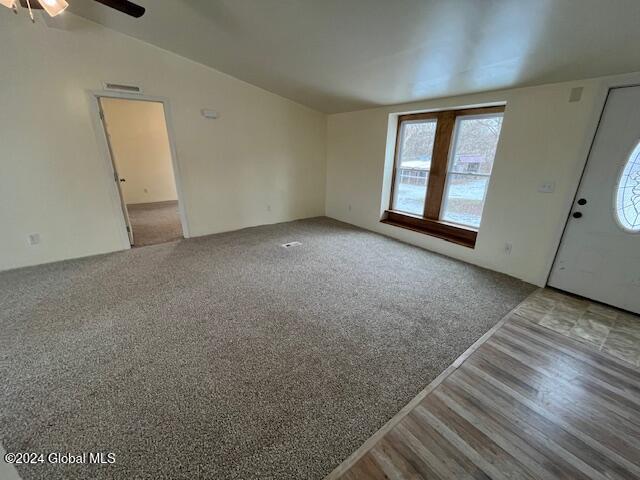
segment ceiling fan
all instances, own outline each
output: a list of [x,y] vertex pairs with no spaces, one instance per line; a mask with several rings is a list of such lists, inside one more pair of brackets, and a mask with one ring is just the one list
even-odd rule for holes
[[[43,9],[52,17],[56,16],[63,12],[68,6],[67,0],[0,0],[0,4],[13,9],[17,14],[17,6],[18,2],[24,8],[28,8],[32,21],[34,20],[32,9]],[[145,8],[130,1],[126,0],[93,0],[109,7],[136,18],[141,17],[146,12]]]

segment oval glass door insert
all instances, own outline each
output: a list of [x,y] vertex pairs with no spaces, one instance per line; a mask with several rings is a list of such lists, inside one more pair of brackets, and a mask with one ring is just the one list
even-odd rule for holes
[[624,229],[631,232],[640,232],[640,141],[630,155],[618,181],[616,192],[616,200],[615,209],[617,220]]

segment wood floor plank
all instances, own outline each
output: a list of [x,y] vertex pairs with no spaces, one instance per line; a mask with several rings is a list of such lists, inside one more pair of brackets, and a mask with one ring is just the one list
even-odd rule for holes
[[[624,391],[636,398],[640,398],[640,382],[631,372],[635,374],[633,367],[619,366],[623,369],[628,369],[628,374],[615,369],[611,368],[611,358],[600,358],[604,361],[600,363],[592,357],[586,357],[565,345],[554,343],[550,336],[562,337],[561,335],[548,331],[543,327],[531,324],[528,328],[524,327],[518,322],[511,321],[505,326],[505,330],[533,345],[540,346],[546,350],[548,354],[566,362],[574,361],[581,371],[593,378],[608,384],[610,388]],[[605,357],[600,352],[593,351],[601,357]],[[537,329],[544,330],[543,334]],[[574,340],[575,345],[580,343]]]
[[576,340],[541,326],[515,314],[511,314],[468,354],[422,396],[406,408],[404,417],[371,440],[364,453],[349,464],[340,466],[329,480],[402,479],[463,479],[625,480],[640,479],[640,369]]
[[[458,449],[427,423],[422,421],[420,416],[415,412],[411,412],[404,421],[398,425],[398,433],[402,434],[405,429],[433,454],[448,470],[450,477],[457,479],[464,479],[469,478],[482,480],[491,478]],[[443,475],[445,479],[448,476]]]
[[[548,390],[538,388],[534,381],[534,376],[522,366],[519,367],[513,363],[503,366],[499,365],[501,358],[494,356],[488,357],[486,353],[489,349],[478,349],[478,355],[469,360],[462,368],[474,369],[476,373],[480,371],[503,387],[532,403],[544,409],[552,415],[563,418],[578,430],[591,437],[600,439],[614,449],[622,456],[632,462],[640,461],[640,444],[633,444],[632,440],[623,432],[616,430],[612,425],[617,425],[612,416],[588,408],[584,401],[578,404],[560,392],[555,391],[552,384]],[[530,375],[523,380],[526,374]]]
[[524,348],[518,349],[507,342],[503,342],[498,339],[493,339],[484,346],[483,355],[491,354],[488,360],[508,365],[519,373],[521,377],[526,377],[530,386],[536,388],[541,395],[545,395],[548,402],[553,399],[560,404],[566,403],[570,406],[576,404],[570,399],[577,397],[581,398],[580,406],[584,413],[592,415],[595,421],[606,419],[610,423],[626,434],[636,438],[640,438],[640,426],[637,422],[637,408],[633,402],[629,402],[623,397],[604,391],[587,379],[569,371],[554,371],[534,356],[527,354]]
[[359,459],[349,470],[345,472],[341,478],[353,480],[361,479],[382,480],[387,480],[388,478],[378,464],[369,452]]
[[438,468],[437,464],[438,460],[433,456],[429,456],[426,448],[416,439],[410,435],[401,434],[401,429],[397,428],[389,432],[389,434],[385,437],[381,443],[385,442],[391,446],[401,455],[405,462],[411,466],[412,470],[418,473],[420,478],[433,478],[446,479],[450,477],[444,468]]
[[[516,458],[532,472],[536,478],[545,479],[563,479],[572,480],[583,476],[586,469],[592,478],[606,480],[606,477],[578,459],[574,459],[570,454],[562,449],[550,447],[548,439],[531,429],[527,430],[525,435],[513,427],[512,422],[490,406],[480,403],[468,394],[469,392],[452,382],[446,382],[439,390],[433,393],[459,414],[475,425],[502,448]],[[576,468],[575,463],[580,464],[580,468]],[[567,457],[572,457],[571,461],[567,461]]]
[[638,475],[640,475],[640,467],[635,463],[637,457],[630,460],[626,456],[619,453],[618,448],[617,441],[609,442],[607,438],[602,438],[597,435],[591,435],[594,432],[584,433],[581,428],[577,428],[584,422],[580,422],[576,425],[575,418],[566,418],[561,415],[548,411],[545,406],[533,401],[516,391],[512,389],[510,385],[503,383],[492,375],[487,373],[471,364],[467,364],[462,367],[473,376],[481,378],[519,402],[524,404],[552,421],[558,424],[589,445],[614,459]]
[[556,452],[563,455],[565,451],[572,455],[602,474],[609,478],[632,479],[638,479],[629,469],[625,468],[625,461],[619,462],[605,452],[600,451],[581,439],[579,435],[574,435],[569,429],[565,429],[561,422],[555,422],[539,412],[522,403],[488,383],[483,381],[460,370],[451,376],[447,386],[460,385],[487,410],[493,408],[497,410],[509,420],[509,428],[526,437],[539,437],[551,448]]
[[630,402],[631,408],[638,408],[640,404],[640,390],[636,391],[632,385],[627,385],[617,380],[606,372],[599,368],[594,368],[567,355],[553,350],[546,345],[532,338],[523,338],[519,331],[506,328],[497,333],[490,341],[494,342],[501,339],[505,341],[516,344],[518,350],[522,350],[546,362],[552,371],[562,374],[571,373],[579,377],[584,381],[596,384],[602,389],[606,389],[614,394],[624,398]]
[[416,412],[430,425],[468,457],[472,462],[493,479],[507,479],[511,478],[528,479],[532,478],[513,457],[492,442],[478,430],[467,422],[453,414],[446,411],[438,406],[439,401],[430,395],[425,401],[430,400],[427,404],[423,403],[416,408]]
[[522,333],[542,340],[551,348],[560,351],[577,359],[584,363],[597,368],[603,369],[616,378],[640,388],[640,370],[637,368],[618,359],[613,358],[598,351],[588,344],[573,339],[531,322],[515,314],[510,317],[508,324],[503,328],[519,328]]
[[384,438],[372,449],[371,454],[376,460],[381,467],[386,476],[391,480],[400,480],[425,478],[396,450],[395,446],[391,445],[388,439]]

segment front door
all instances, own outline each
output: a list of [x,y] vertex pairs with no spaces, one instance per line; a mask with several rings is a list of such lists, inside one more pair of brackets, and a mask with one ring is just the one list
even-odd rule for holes
[[615,88],[610,91],[572,211],[548,282],[551,286],[640,314],[640,86]]

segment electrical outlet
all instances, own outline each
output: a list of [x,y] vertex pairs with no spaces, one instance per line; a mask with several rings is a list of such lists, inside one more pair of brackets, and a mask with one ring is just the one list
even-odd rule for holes
[[352,206],[350,203],[348,206],[348,211],[352,211]]
[[512,251],[512,243],[508,242],[507,241],[504,245],[504,252],[506,255],[510,255]]
[[267,211],[271,212],[271,205],[267,205]]
[[149,192],[148,188],[144,188],[144,193],[146,194],[150,193]]
[[28,235],[27,240],[28,240],[28,244],[32,246],[40,244],[41,240],[40,234],[38,233],[33,233]]

